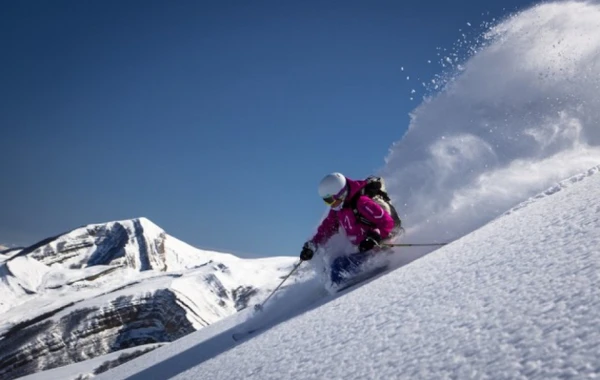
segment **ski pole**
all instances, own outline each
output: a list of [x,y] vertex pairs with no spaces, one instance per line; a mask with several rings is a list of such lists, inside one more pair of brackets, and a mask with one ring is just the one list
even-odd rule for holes
[[302,262],[303,261],[298,261],[300,262],[296,263],[290,273],[285,276],[281,282],[269,295],[261,304],[256,304],[253,308],[257,311],[262,310],[263,307],[267,302],[292,274],[298,269]]
[[385,243],[380,245],[390,247],[403,247],[422,246],[440,246],[448,244],[449,243],[424,243],[408,244],[404,243],[400,244],[387,244]]

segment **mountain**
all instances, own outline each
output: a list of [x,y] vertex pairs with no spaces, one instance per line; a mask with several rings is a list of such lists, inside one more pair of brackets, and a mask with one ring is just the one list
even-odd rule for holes
[[[307,283],[289,287],[267,312],[231,317],[97,376],[96,380],[166,378],[182,380],[201,379],[434,379],[445,378],[468,379],[591,379],[600,376],[600,239],[600,165],[557,184],[509,210],[495,220],[446,246],[361,286],[334,296],[292,305],[298,294],[312,292]],[[238,342],[231,338],[234,333],[259,328]],[[272,314],[287,313],[287,317],[274,321]]]
[[141,218],[85,226],[16,251],[0,264],[0,379],[10,379],[136,347],[155,348],[162,343],[173,341],[241,310],[270,291],[291,268],[295,258],[242,259],[233,255],[196,249],[173,237],[147,219]]

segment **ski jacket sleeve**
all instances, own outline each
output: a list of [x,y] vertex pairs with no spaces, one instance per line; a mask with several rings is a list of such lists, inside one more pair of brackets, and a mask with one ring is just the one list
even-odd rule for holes
[[321,223],[318,228],[316,233],[311,240],[315,245],[320,245],[324,243],[339,230],[339,223],[338,218],[334,210],[330,210],[327,216]]
[[366,196],[360,196],[356,204],[356,209],[365,219],[374,224],[379,231],[380,236],[384,239],[388,237],[392,230],[394,229],[395,223],[391,215],[378,204],[370,198]]

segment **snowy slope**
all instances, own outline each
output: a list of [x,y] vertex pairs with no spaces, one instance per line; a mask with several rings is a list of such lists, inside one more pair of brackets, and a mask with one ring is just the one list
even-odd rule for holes
[[229,254],[199,250],[176,239],[145,218],[84,226],[61,235],[46,239],[32,246],[13,253],[0,263],[0,379],[13,378],[98,357],[124,349],[149,344],[170,342],[233,314],[264,297],[290,269],[295,259],[290,257],[245,260]]
[[[471,379],[562,378],[592,378],[600,375],[600,166],[565,181],[511,210],[498,219],[453,243],[426,256],[326,303],[297,305],[296,317],[255,334],[240,344],[230,338],[237,322],[227,319],[206,329],[100,375],[97,379],[143,379],[148,378],[209,379],[388,379],[392,378],[415,379],[452,378]],[[268,314],[257,314],[256,320],[268,318]]]
[[[48,379],[58,379],[62,380],[75,379],[82,380],[87,376],[91,377],[95,374],[101,373],[109,369],[117,366],[121,363],[132,359],[167,343],[157,344],[141,345],[133,348],[125,349],[84,361],[69,365],[64,366],[49,370],[43,372],[43,376]],[[42,374],[34,374],[18,378],[21,380],[33,379],[38,378]]]

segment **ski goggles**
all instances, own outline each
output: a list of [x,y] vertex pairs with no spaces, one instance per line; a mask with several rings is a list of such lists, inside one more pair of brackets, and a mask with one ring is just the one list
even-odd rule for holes
[[345,199],[348,193],[347,187],[338,193],[338,194],[325,197],[323,199],[326,204],[331,207],[336,207],[340,205]]

